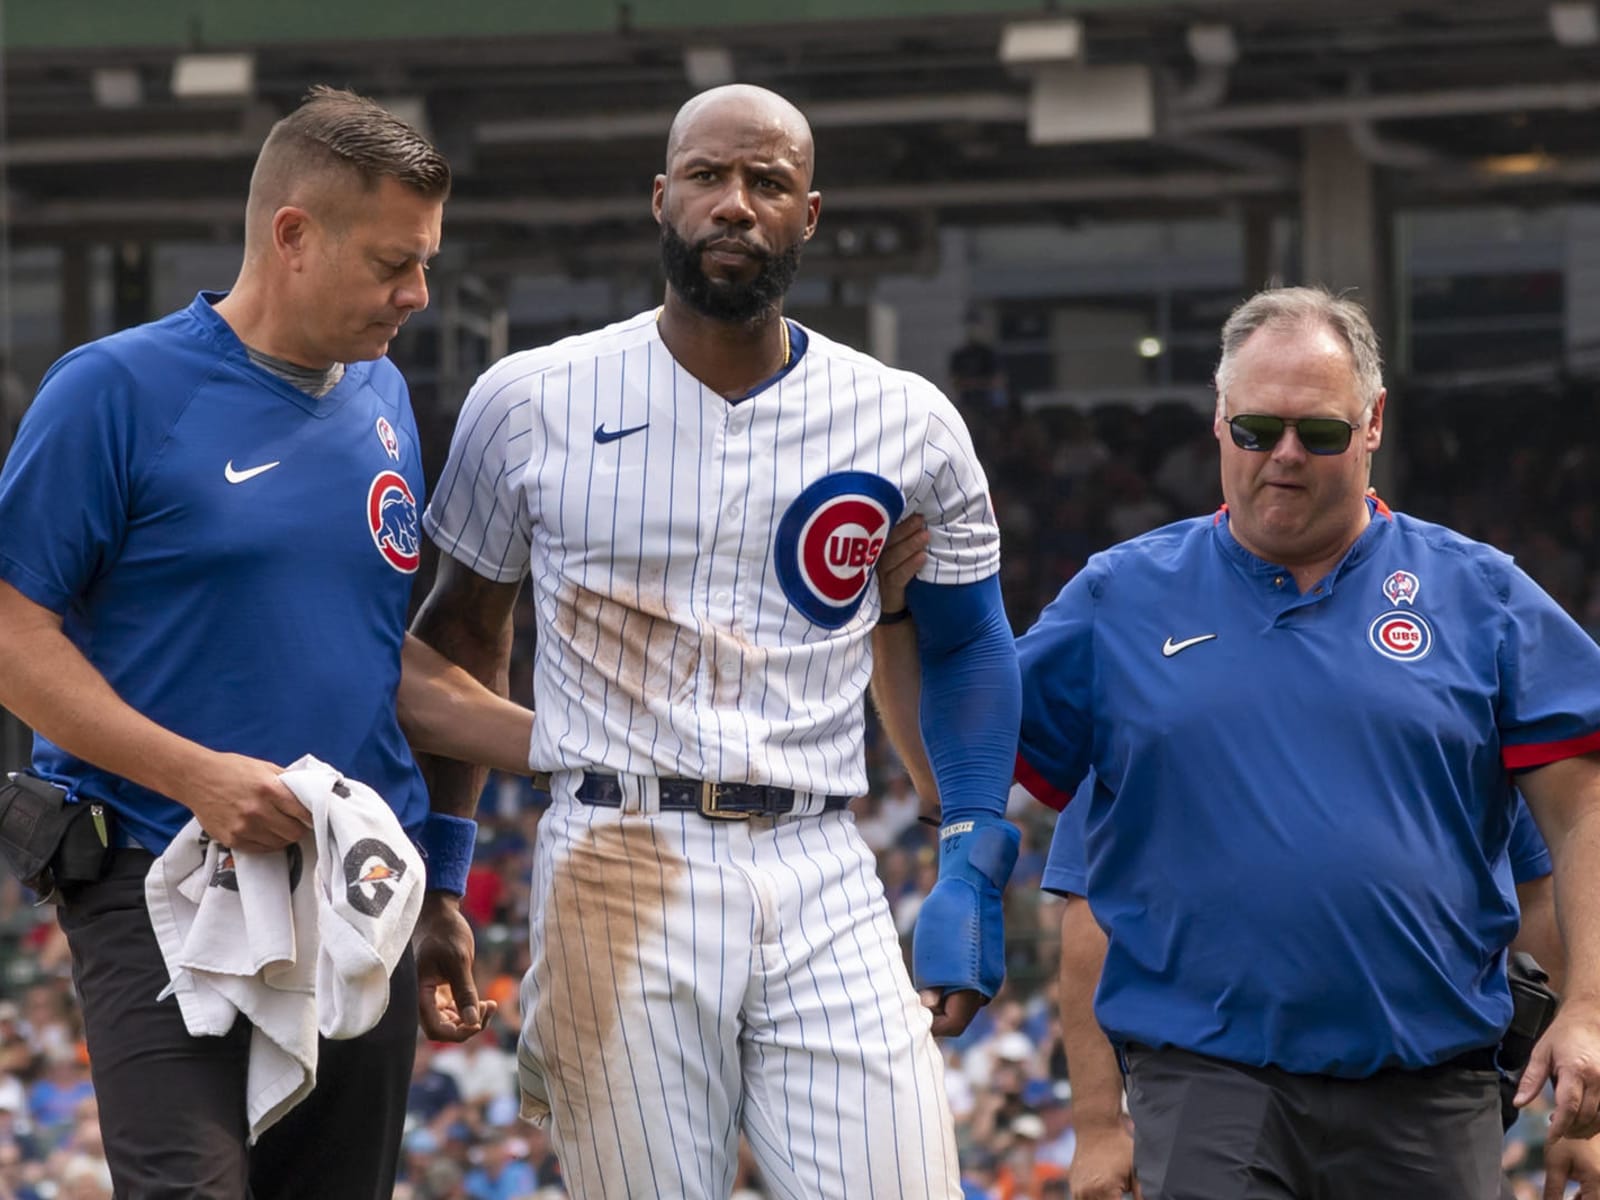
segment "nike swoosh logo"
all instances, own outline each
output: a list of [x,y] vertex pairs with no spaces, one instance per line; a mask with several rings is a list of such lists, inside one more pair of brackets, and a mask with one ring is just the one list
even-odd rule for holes
[[644,429],[648,426],[647,422],[633,427],[612,431],[606,430],[603,424],[597,427],[594,434],[596,443],[601,444],[612,442]]
[[1175,643],[1169,636],[1165,641],[1162,648],[1163,657],[1171,657],[1192,646],[1215,639],[1218,635],[1213,633],[1192,637]]
[[280,465],[279,460],[241,471],[235,470],[231,460],[225,465],[225,478],[231,484],[237,484],[247,481],[268,471]]

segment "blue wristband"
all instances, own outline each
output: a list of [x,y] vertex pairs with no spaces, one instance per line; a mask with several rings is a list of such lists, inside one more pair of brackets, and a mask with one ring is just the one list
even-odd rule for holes
[[426,890],[448,893],[459,897],[464,894],[477,836],[478,825],[474,820],[433,811],[425,821],[417,841],[425,862]]

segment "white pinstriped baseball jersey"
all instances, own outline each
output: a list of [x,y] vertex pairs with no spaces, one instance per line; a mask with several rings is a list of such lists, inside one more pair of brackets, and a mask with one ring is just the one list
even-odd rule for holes
[[862,696],[870,676],[869,639],[879,606],[871,568],[893,522],[908,511],[923,513],[932,537],[923,579],[942,584],[974,583],[998,570],[999,541],[984,477],[961,419],[935,386],[807,330],[793,369],[752,397],[732,404],[679,366],[660,338],[653,311],[621,323],[503,359],[480,378],[463,406],[448,460],[423,523],[440,548],[484,577],[512,582],[531,569],[537,622],[532,767],[552,771],[593,768],[628,774],[776,784],[814,793],[858,794],[864,791]]

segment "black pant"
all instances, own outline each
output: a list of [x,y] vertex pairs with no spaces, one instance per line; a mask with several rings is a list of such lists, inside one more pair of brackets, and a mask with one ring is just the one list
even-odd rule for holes
[[140,850],[118,850],[104,879],[71,892],[59,914],[72,951],[74,976],[80,997],[105,1149],[119,1200],[384,1200],[393,1194],[416,1036],[417,992],[415,965],[409,948],[392,976],[389,1007],[375,1029],[359,1038],[343,1041],[320,1039],[316,1087],[250,1148],[245,1106],[250,1024],[241,1017],[225,1037],[193,1037],[186,1031],[176,999],[155,1000],[169,980],[144,900],[143,882],[153,858]]
[[1394,1070],[1354,1080],[1251,1067],[1177,1050],[1127,1049],[1129,1108],[1135,1131],[1135,1169],[1147,1200],[1488,1200],[1501,1196],[1500,1156],[1502,1143],[1496,1071],[1453,1067],[1411,1072]]

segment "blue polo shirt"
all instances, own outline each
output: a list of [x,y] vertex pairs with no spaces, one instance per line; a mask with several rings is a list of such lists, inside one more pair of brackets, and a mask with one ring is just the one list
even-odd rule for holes
[[[1087,845],[1086,824],[1096,777],[1092,771],[1079,785],[1070,801],[1062,810],[1055,826],[1040,883],[1041,889],[1059,895],[1090,896],[1090,862],[1093,857]],[[1526,805],[1519,796],[1508,846],[1508,869],[1514,898],[1514,887],[1549,876],[1553,868],[1548,849]]]
[[[428,815],[427,792],[399,727],[395,706],[407,609],[418,560],[423,478],[416,430],[405,382],[388,359],[352,364],[329,394],[316,399],[255,365],[213,305],[220,296],[203,293],[185,310],[78,348],[51,367],[25,417],[0,479],[0,577],[34,602],[61,615],[63,632],[135,710],[203,746],[287,765],[308,752],[380,792],[412,832]],[[159,854],[192,814],[174,801],[94,766],[42,737],[35,737],[33,768],[85,797],[106,801],[140,845]]]
[[1600,748],[1600,648],[1501,552],[1375,504],[1373,520],[1336,568],[1304,595],[1286,570],[1255,557],[1232,537],[1225,514],[1172,525],[1094,556],[1018,643],[1025,695],[1018,777],[1039,798],[1061,803],[1091,768],[1098,779],[1082,815],[1090,855],[1087,892],[1111,939],[1095,1011],[1113,1041],[1175,1046],[1247,1064],[1360,1078],[1386,1066],[1422,1067],[1497,1041],[1511,1014],[1502,953],[1518,925],[1506,854],[1516,806],[1511,773]]

